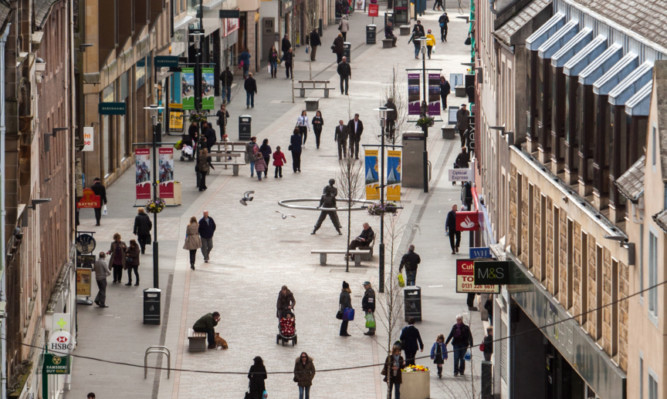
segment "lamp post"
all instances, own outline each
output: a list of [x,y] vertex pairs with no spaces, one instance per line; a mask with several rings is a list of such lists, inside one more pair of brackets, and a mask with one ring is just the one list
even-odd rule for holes
[[[420,109],[420,119],[426,118],[428,115],[428,107],[427,102],[428,96],[426,84],[426,67],[425,63],[426,59],[426,37],[415,39],[421,41],[422,61],[422,88],[423,98]],[[428,124],[422,124],[422,128],[424,135],[423,164],[423,181],[424,193],[428,193],[429,189],[428,184],[429,184],[428,173],[428,153],[427,149],[428,129]]]
[[[204,36],[203,17],[203,0],[199,0],[199,7],[197,13],[199,21],[199,25],[196,32],[192,32],[189,34],[195,36],[194,47],[195,45],[195,58],[194,81],[194,103],[195,111],[198,115],[202,108],[202,73],[201,69],[202,57],[202,48],[201,41]],[[199,164],[199,153],[201,148],[203,131],[201,127],[201,120],[198,123],[198,131],[196,151],[195,157],[197,165]],[[197,184],[198,188],[200,185],[199,176],[199,172],[196,172]]]
[[[153,130],[152,141],[152,170],[153,201],[157,203],[158,195],[158,183],[157,176],[158,176],[156,148],[161,140],[160,137],[160,126],[157,122],[157,118],[158,112],[165,108],[156,105],[152,105],[144,108],[145,110],[154,111],[152,118],[152,126]],[[157,212],[153,212],[154,222],[153,221],[154,237],[152,244],[153,250],[153,284],[154,288],[159,288],[159,256]]]
[[[385,139],[384,128],[388,108],[383,106],[377,109],[379,113],[381,132],[380,160],[381,164],[380,173],[380,195],[381,209],[384,210],[385,201],[385,197],[384,193],[385,189]],[[385,258],[384,231],[384,212],[381,212],[380,219],[380,234],[379,257],[379,292],[384,293],[384,280]]]

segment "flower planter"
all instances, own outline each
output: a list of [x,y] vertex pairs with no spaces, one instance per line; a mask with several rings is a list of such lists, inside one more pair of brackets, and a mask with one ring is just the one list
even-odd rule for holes
[[402,377],[402,383],[400,387],[401,399],[426,399],[430,398],[430,372],[402,372],[401,379]]

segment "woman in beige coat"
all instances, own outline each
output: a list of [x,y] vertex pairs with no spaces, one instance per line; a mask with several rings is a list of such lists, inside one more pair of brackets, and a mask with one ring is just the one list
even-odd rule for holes
[[199,226],[197,219],[193,216],[190,220],[190,222],[186,230],[186,237],[183,249],[189,250],[190,260],[190,266],[192,270],[195,270],[195,259],[197,250],[202,247],[201,239],[198,232]]

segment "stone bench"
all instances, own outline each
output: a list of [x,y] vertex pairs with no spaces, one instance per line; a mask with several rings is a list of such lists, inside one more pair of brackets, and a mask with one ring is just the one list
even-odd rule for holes
[[[325,266],[327,263],[327,254],[340,254],[345,255],[348,251],[348,250],[324,250],[326,249],[317,250],[313,249],[315,250],[311,250],[311,254],[320,254],[320,265]],[[349,253],[354,258],[355,267],[359,267],[363,256],[367,256],[371,254],[371,249],[359,249],[355,250],[350,250]]]
[[461,85],[462,86],[456,86],[455,89],[455,96],[458,97],[465,97],[466,95],[466,93],[465,86]]
[[188,328],[188,339],[189,343],[188,352],[205,352],[207,349],[207,334],[203,332],[195,332],[192,328]]
[[[238,152],[225,151],[223,150],[218,151],[212,150],[209,154],[212,158],[215,157],[216,161],[211,161],[211,164],[216,165],[224,165],[226,170],[227,166],[232,166],[233,175],[238,177],[239,173],[239,166],[242,164],[233,159],[227,159],[230,158],[238,158],[246,154],[242,154]],[[221,161],[220,158],[225,157],[225,160]]]
[[442,138],[445,139],[450,140],[455,139],[456,129],[455,125],[446,125],[441,127],[442,134]]
[[319,108],[319,99],[317,98],[307,98],[305,99],[306,109],[307,111],[311,111],[313,112],[318,110]]
[[400,31],[400,36],[409,36],[411,33],[411,26],[409,25],[401,25],[399,29]]
[[383,49],[388,48],[392,48],[393,46],[393,39],[389,38],[384,38],[386,39],[382,39],[382,47]]
[[306,95],[306,90],[324,90],[324,98],[329,98],[329,91],[333,89],[328,87],[328,85],[331,82],[327,80],[326,81],[308,80],[300,80],[298,82],[300,86],[294,88],[299,90],[300,96],[303,99]]

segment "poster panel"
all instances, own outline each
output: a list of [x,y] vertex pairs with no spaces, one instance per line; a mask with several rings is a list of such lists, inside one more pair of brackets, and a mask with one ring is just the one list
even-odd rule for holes
[[441,108],[440,85],[440,73],[429,73],[428,76],[428,115],[432,117],[439,117],[441,112]]
[[214,68],[210,67],[205,67],[207,68],[202,68],[202,110],[213,110],[215,97],[214,96],[215,85]]
[[151,183],[150,148],[137,148],[135,151],[135,157],[136,179],[135,185],[136,189],[136,200],[147,200],[151,198]]
[[408,73],[408,82],[407,86],[408,90],[408,115],[420,115],[420,102],[421,98],[420,87],[420,73]]
[[181,71],[181,95],[183,107],[183,110],[194,110],[195,108],[194,78],[194,68],[190,67],[183,67]]
[[386,201],[401,201],[401,150],[389,150],[387,153],[387,171],[386,182],[387,186],[386,193]]
[[378,150],[365,149],[365,176],[366,198],[368,200],[380,200],[379,189],[378,157]]
[[159,149],[159,198],[174,198],[174,147],[164,147]]

